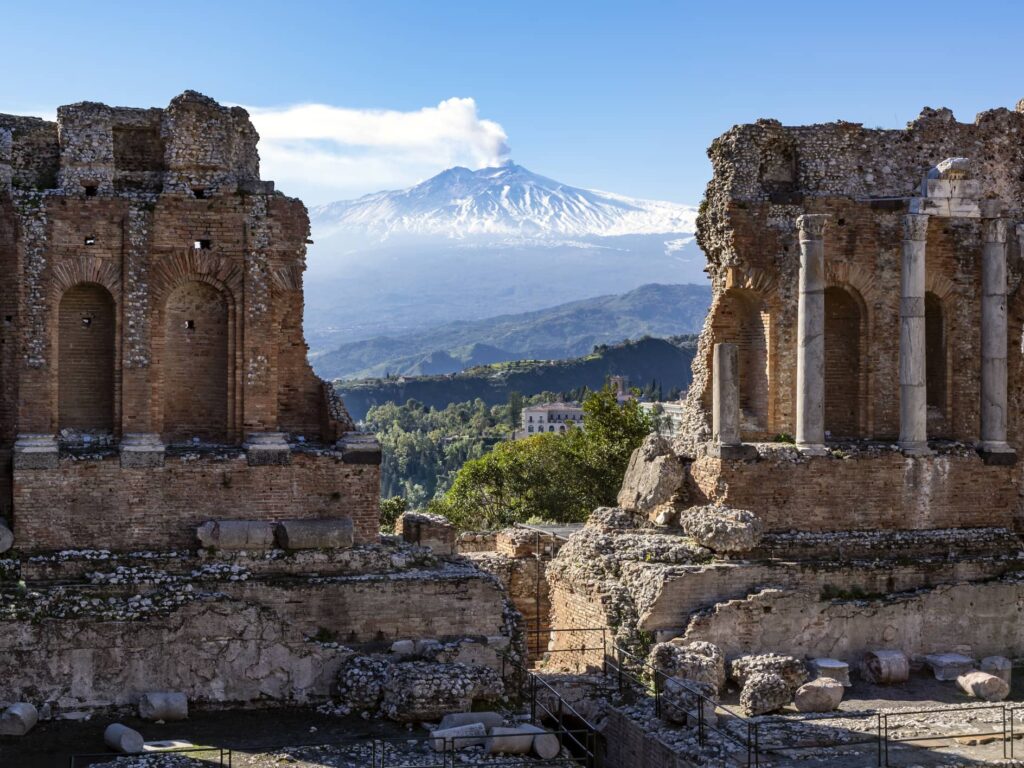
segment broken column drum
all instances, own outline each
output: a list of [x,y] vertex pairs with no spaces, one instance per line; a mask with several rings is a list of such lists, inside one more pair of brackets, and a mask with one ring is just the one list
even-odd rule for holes
[[824,454],[824,363],[825,359],[824,336],[824,233],[829,216],[825,214],[806,214],[796,218],[799,231],[800,259],[798,322],[796,443],[801,452],[816,455]]

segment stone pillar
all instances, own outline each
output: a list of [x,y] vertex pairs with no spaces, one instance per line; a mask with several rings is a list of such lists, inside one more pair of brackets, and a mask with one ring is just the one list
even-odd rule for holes
[[998,201],[986,201],[983,205],[982,298],[981,311],[981,417],[979,451],[988,463],[1012,463],[1017,459],[1014,451],[1007,443],[1007,320],[1006,297],[1007,288],[1006,259],[1007,220],[999,217],[1002,206]]
[[59,455],[57,439],[50,433],[19,433],[13,446],[13,469],[18,470],[54,469],[59,466]]
[[719,446],[737,446],[741,444],[740,431],[740,409],[738,371],[738,357],[736,344],[730,343],[715,343],[713,354],[713,440]]
[[925,251],[929,216],[921,214],[909,214],[904,217],[904,238],[902,246],[899,369],[900,393],[900,431],[899,446],[906,455],[913,456],[931,455],[927,443],[926,339],[925,312]]
[[800,258],[798,325],[796,443],[800,452],[811,455],[823,455],[827,452],[824,443],[824,250],[823,235],[829,216],[825,214],[806,214],[796,218],[799,231]]
[[279,465],[290,464],[291,460],[290,450],[285,433],[279,432],[256,432],[249,433],[243,446],[247,454],[247,461],[250,466]]

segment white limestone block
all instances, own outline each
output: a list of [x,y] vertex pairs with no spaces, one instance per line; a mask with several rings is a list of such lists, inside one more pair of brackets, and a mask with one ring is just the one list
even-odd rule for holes
[[530,724],[524,724],[520,726],[521,730],[533,733],[532,752],[539,758],[545,760],[551,760],[558,756],[561,750],[561,745],[558,736],[543,728]]
[[989,673],[976,670],[972,670],[957,677],[956,680],[959,687],[970,696],[983,699],[990,702],[1001,701],[1009,695],[1009,685],[1002,679]]
[[799,712],[826,712],[835,710],[841,702],[845,691],[844,686],[837,680],[827,677],[820,677],[801,686],[795,693],[794,703]]
[[956,653],[942,653],[940,654],[929,654],[924,657],[925,662],[932,671],[936,679],[942,681],[949,681],[956,680],[959,676],[975,669],[975,662],[972,658]]
[[35,726],[38,720],[38,712],[33,704],[25,702],[11,704],[0,716],[0,735],[7,736],[24,736]]
[[1001,656],[991,656],[982,659],[980,665],[980,671],[994,675],[1000,678],[1009,685],[1011,684],[1012,670],[1012,663],[1008,658]]
[[138,754],[144,751],[144,739],[140,733],[122,724],[116,723],[108,726],[104,733],[104,742],[112,750],[126,754]]
[[495,727],[490,730],[490,735],[486,742],[486,751],[490,754],[527,754],[531,751],[535,733],[522,727]]
[[481,712],[473,712],[451,713],[444,716],[440,722],[439,729],[446,729],[476,723],[482,724],[486,728],[501,727],[504,723],[504,719],[502,715],[496,712],[488,711]]
[[431,733],[431,743],[435,752],[441,752],[451,748],[460,749],[472,746],[479,746],[485,744],[487,739],[487,728],[481,723],[472,723],[464,725],[436,730]]
[[139,716],[143,719],[155,721],[160,720],[168,721],[183,720],[188,718],[188,702],[186,694],[182,692],[149,692],[142,695],[139,702]]
[[829,658],[816,658],[811,661],[811,665],[819,678],[829,678],[837,681],[845,687],[850,687],[849,666],[847,663],[840,660]]

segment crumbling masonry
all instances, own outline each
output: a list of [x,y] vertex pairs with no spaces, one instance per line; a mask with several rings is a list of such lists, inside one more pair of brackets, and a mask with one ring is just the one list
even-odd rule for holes
[[148,690],[182,691],[195,703],[304,702],[327,699],[341,670],[372,654],[381,664],[415,663],[442,680],[450,668],[491,681],[516,621],[499,582],[468,564],[379,537],[379,448],[372,436],[358,435],[340,399],[309,368],[302,328],[302,280],[310,226],[306,208],[259,178],[258,137],[246,113],[188,90],[163,109],[117,108],[91,102],[60,107],[57,122],[0,114],[0,553],[0,706],[24,699],[51,715],[135,702]]
[[1017,619],[1024,608],[1021,547],[1024,414],[1024,101],[1015,110],[995,109],[960,124],[947,109],[927,109],[904,130],[869,129],[849,122],[789,128],[770,120],[734,127],[714,142],[709,152],[714,170],[698,219],[698,239],[707,256],[714,300],[702,334],[686,408],[686,427],[672,445],[653,436],[633,457],[616,510],[599,510],[584,531],[572,537],[549,568],[553,626],[608,627],[621,641],[642,648],[652,640],[713,641],[728,658],[773,651],[804,658],[833,657],[856,667],[870,651],[895,648],[913,658],[956,648],[974,658],[1024,655],[1024,636]]

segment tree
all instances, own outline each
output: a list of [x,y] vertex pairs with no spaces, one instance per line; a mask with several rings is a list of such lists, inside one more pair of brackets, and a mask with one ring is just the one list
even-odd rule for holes
[[523,440],[501,443],[490,453],[466,462],[456,475],[450,489],[431,503],[430,509],[446,516],[461,529],[495,528],[532,519],[560,522],[582,522],[596,506],[614,504],[630,455],[651,430],[650,419],[634,400],[619,404],[614,390],[607,387],[588,395],[584,401],[584,429],[570,428],[566,433],[544,433]]

